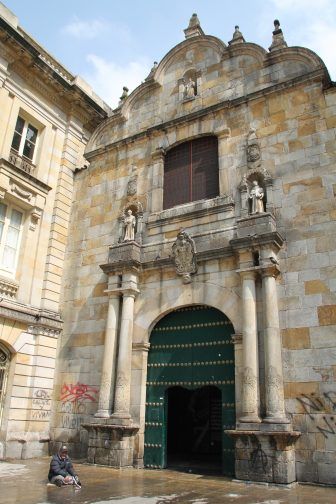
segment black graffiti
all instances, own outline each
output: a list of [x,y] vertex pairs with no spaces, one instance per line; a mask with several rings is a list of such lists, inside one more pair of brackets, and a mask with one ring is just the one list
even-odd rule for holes
[[[326,439],[330,435],[336,434],[336,424],[335,417],[331,414],[336,411],[336,392],[332,391],[322,393],[320,396],[303,394],[299,397],[297,399],[310,419],[317,423],[316,428]],[[324,415],[321,418],[321,413],[330,413],[328,417]]]
[[50,416],[50,411],[46,410],[34,410],[32,414],[32,418],[35,420],[49,420]]
[[34,391],[33,397],[39,399],[50,399],[50,391],[49,391],[45,389],[38,389]]
[[268,457],[264,450],[262,448],[260,443],[258,443],[258,446],[251,452],[250,457],[249,463],[251,468],[255,470],[257,470],[262,469],[265,474],[267,469],[268,463]]
[[62,428],[69,429],[76,429],[76,430],[80,429],[82,423],[84,423],[84,418],[81,416],[69,414],[63,414],[62,417],[61,422]]

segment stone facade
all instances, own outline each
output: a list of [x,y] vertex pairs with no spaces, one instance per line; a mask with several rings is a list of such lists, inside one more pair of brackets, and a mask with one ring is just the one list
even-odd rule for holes
[[[45,177],[35,191],[41,200],[49,190],[55,199],[48,200],[50,230],[46,234],[46,261],[36,265],[30,276],[45,279],[33,294],[41,297],[41,308],[58,311],[59,302],[64,323],[59,349],[51,431],[48,422],[43,423],[46,441],[51,433],[51,448],[66,441],[75,455],[86,456],[90,462],[119,466],[144,466],[146,425],[147,361],[151,346],[151,333],[157,322],[177,308],[206,306],[214,308],[226,315],[233,326],[236,424],[224,428],[235,443],[235,478],[287,484],[296,481],[335,483],[332,467],[336,460],[335,387],[336,358],[334,337],[336,324],[335,261],[336,176],[335,172],[336,90],[320,57],[305,48],[287,46],[278,20],[275,24],[269,51],[245,40],[238,26],[228,46],[216,37],[205,35],[195,14],[185,31],[186,39],[175,47],[155,66],[142,84],[129,95],[125,89],[119,106],[105,120],[102,103],[93,116],[83,100],[80,118],[91,116],[90,124],[76,116],[76,126],[87,135],[98,125],[84,149],[89,168],[78,172],[70,192],[66,191],[61,174],[72,174],[76,161],[69,165],[71,133],[62,135],[63,163],[47,164],[57,170],[52,179]],[[218,141],[218,196],[163,208],[165,160],[169,151],[184,142],[213,135]],[[21,350],[24,327],[25,319],[17,318],[15,329],[3,339],[17,338],[16,348]],[[52,370],[55,362],[56,338],[46,340],[35,322],[33,331],[40,348],[53,341]],[[49,288],[56,274],[48,255],[58,258],[59,289]],[[6,288],[11,296],[21,294],[16,277]],[[57,208],[70,226],[61,236]],[[13,99],[5,84],[11,81],[4,70],[2,97]],[[7,167],[12,133],[7,133],[7,156],[3,162]],[[63,327],[55,314],[51,319],[56,332]],[[51,390],[53,381],[39,384],[39,390]],[[35,210],[32,227],[41,223]],[[17,183],[16,198],[25,189]],[[57,179],[59,190],[52,191],[53,181]],[[29,247],[29,258],[34,257],[34,247]],[[210,374],[203,383],[212,383]],[[83,154],[83,142],[77,152]],[[54,244],[60,237],[62,246]]]
[[[125,456],[120,455],[122,425],[134,429],[133,465],[142,466],[144,451],[147,356],[150,349],[150,333],[156,322],[171,310],[190,305],[207,305],[222,311],[231,321],[235,331],[236,425],[229,432],[236,444],[236,478],[291,484],[295,480],[328,483],[336,482],[330,468],[336,459],[333,414],[335,403],[335,279],[335,159],[336,93],[323,62],[308,49],[288,47],[277,21],[269,53],[255,44],[246,43],[238,28],[229,46],[213,36],[205,36],[196,16],[185,31],[187,39],[176,46],[154,67],[145,82],[123,100],[111,116],[96,129],[85,150],[91,167],[76,178],[71,227],[72,242],[68,245],[63,305],[64,325],[62,344],[64,357],[59,362],[58,388],[77,381],[96,391],[90,400],[83,400],[82,417],[73,415],[73,429],[63,427],[62,400],[58,401],[53,439],[71,442],[76,453],[84,454],[89,442],[89,460],[118,466],[129,465],[129,439],[125,441]],[[218,140],[219,196],[163,209],[164,156],[172,147],[195,138],[214,134]],[[178,273],[172,249],[182,228],[194,242],[197,268],[190,269],[187,280]],[[133,241],[123,241],[122,222],[129,208],[140,223]],[[252,213],[252,187],[261,187],[262,204]],[[185,84],[193,81],[193,91],[187,95]],[[109,439],[119,440],[114,449]],[[79,429],[82,421],[87,431]]]
[[[58,338],[63,324],[59,308],[64,259],[73,194],[74,172],[85,164],[83,153],[87,141],[94,128],[107,116],[107,108],[80,79],[73,76],[22,30],[16,17],[0,3],[0,195],[1,217],[0,286],[0,354],[7,362],[0,367],[0,416],[1,420],[0,439],[0,458],[27,458],[48,453]],[[19,118],[37,132],[33,156],[28,136],[22,152],[26,129],[21,132],[21,142],[14,145],[13,141]],[[16,227],[18,242],[8,241],[5,234],[12,223],[10,213],[13,208],[22,221]],[[5,254],[8,245],[15,249],[15,262],[10,263]]]

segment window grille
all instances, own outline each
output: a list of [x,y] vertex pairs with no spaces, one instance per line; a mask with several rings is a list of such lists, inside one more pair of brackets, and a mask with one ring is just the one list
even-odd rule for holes
[[163,208],[166,209],[181,204],[208,198],[212,198],[219,195],[218,156],[218,142],[216,136],[208,136],[192,140],[184,143],[168,151],[165,158]]

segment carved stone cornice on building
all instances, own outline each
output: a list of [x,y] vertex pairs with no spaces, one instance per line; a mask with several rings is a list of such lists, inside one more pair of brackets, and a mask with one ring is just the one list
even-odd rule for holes
[[12,279],[11,279],[1,276],[0,279],[0,297],[3,297],[11,299],[15,299],[16,295],[19,285],[19,283]]
[[61,333],[62,329],[57,329],[46,326],[38,325],[31,325],[27,327],[27,332],[31,334],[37,335],[41,335],[50,337],[55,338],[57,339]]
[[0,317],[19,321],[25,323],[30,326],[44,326],[59,332],[64,324],[59,313],[50,311],[36,309],[8,298],[3,298],[0,302]]

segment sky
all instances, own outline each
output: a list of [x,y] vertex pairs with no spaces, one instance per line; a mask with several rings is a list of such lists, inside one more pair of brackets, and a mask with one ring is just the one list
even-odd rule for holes
[[184,40],[183,29],[187,27],[192,13],[197,12],[203,30],[206,34],[216,36],[226,43],[231,40],[235,25],[239,25],[246,41],[256,43],[267,49],[271,44],[274,19],[279,19],[288,46],[304,46],[316,52],[325,62],[332,79],[336,81],[336,0],[247,0],[155,0],[3,0],[4,4],[18,17],[20,26],[32,36],[73,74],[81,76],[92,86],[93,90],[111,106],[116,107],[124,85],[132,90],[146,78],[154,61],[160,61],[170,49]]

